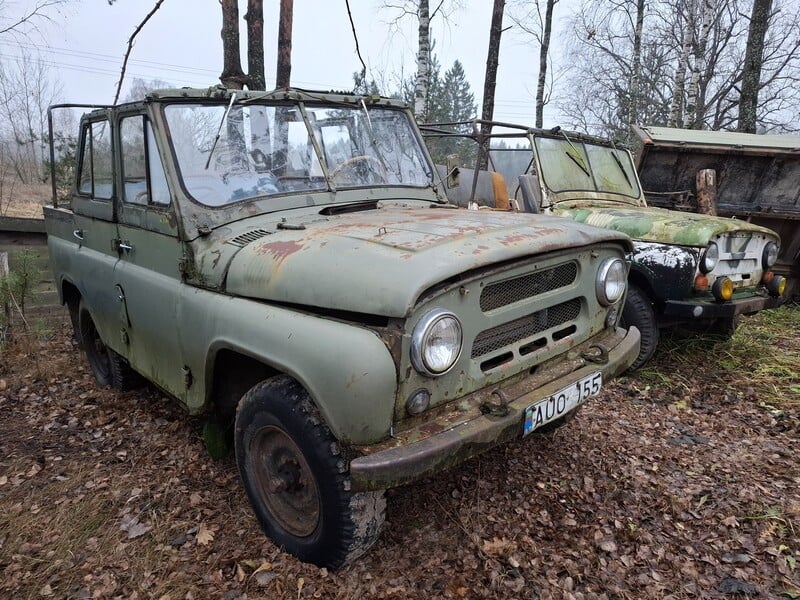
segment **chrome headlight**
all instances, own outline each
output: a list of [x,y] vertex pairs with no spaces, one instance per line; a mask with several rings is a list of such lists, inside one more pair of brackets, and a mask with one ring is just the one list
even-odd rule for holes
[[777,260],[778,254],[778,248],[777,244],[773,242],[770,242],[765,245],[762,255],[762,266],[765,270],[773,266]]
[[609,258],[602,262],[596,276],[596,294],[599,301],[603,306],[608,306],[618,301],[622,296],[626,288],[627,272],[625,264],[621,259],[615,258]]
[[710,242],[700,261],[699,266],[700,271],[705,274],[711,272],[716,267],[719,257],[719,251],[716,243]]
[[413,330],[411,344],[411,358],[414,368],[423,375],[434,377],[443,375],[455,364],[460,355],[462,347],[462,327],[460,322],[454,314],[443,309],[434,309],[422,317]]

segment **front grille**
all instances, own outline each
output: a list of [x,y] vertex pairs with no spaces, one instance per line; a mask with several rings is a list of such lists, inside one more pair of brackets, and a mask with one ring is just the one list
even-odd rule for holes
[[472,348],[471,357],[474,359],[519,342],[544,331],[575,320],[579,316],[581,308],[581,300],[576,298],[566,302],[544,309],[523,317],[483,331],[476,336]]
[[231,244],[236,246],[243,247],[254,241],[271,234],[270,232],[262,229],[256,229],[244,233],[237,236],[228,241]]
[[577,276],[577,265],[574,261],[544,270],[489,285],[482,292],[480,298],[480,307],[483,312],[491,311],[540,294],[567,286],[573,283]]

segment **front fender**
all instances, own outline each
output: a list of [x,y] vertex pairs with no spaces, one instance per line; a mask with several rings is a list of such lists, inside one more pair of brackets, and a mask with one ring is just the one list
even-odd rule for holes
[[227,296],[194,288],[186,294],[179,310],[180,334],[186,364],[194,375],[197,382],[187,395],[188,409],[196,411],[205,406],[211,392],[210,375],[216,353],[222,349],[231,349],[258,360],[278,371],[294,377],[308,391],[335,437],[344,444],[371,444],[386,438],[390,431],[395,400],[397,375],[395,365],[386,346],[375,332],[363,327],[242,298]]
[[632,272],[647,281],[649,289],[656,301],[663,302],[667,300],[679,300],[688,298],[691,294],[698,261],[698,251],[693,248],[669,244],[634,241],[634,252],[630,255]]

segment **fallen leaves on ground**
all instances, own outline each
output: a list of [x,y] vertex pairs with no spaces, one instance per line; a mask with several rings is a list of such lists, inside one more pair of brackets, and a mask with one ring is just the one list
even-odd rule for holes
[[[795,403],[776,407],[773,400],[702,357],[688,362],[661,351],[646,372],[614,381],[569,424],[549,435],[535,435],[499,448],[438,476],[389,492],[387,522],[379,542],[356,563],[336,572],[301,563],[274,546],[261,532],[240,486],[233,457],[214,462],[202,448],[202,424],[151,388],[125,393],[97,389],[82,358],[65,332],[39,348],[39,363],[50,367],[45,374],[37,373],[30,360],[12,357],[0,367],[4,388],[0,389],[0,596],[12,598],[290,598],[563,598],[586,599],[799,597],[800,591],[800,469],[797,461],[800,409]],[[800,352],[797,342],[784,342],[792,352]]]

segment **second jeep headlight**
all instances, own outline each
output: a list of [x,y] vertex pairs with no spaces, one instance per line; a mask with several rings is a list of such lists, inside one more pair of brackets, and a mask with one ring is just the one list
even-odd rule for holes
[[778,247],[776,243],[772,242],[768,242],[765,246],[763,251],[762,258],[762,268],[767,269],[773,266],[777,260],[778,254]]
[[411,344],[411,358],[414,368],[422,374],[433,377],[445,374],[455,363],[460,355],[462,347],[462,327],[460,322],[454,314],[443,309],[434,309],[422,317],[413,330]]
[[618,301],[624,293],[626,286],[627,274],[625,264],[621,259],[615,258],[611,258],[602,262],[596,276],[596,293],[599,301],[603,306],[608,306]]
[[719,252],[717,244],[711,241],[700,260],[699,267],[700,271],[705,274],[711,272],[716,267],[719,257]]

